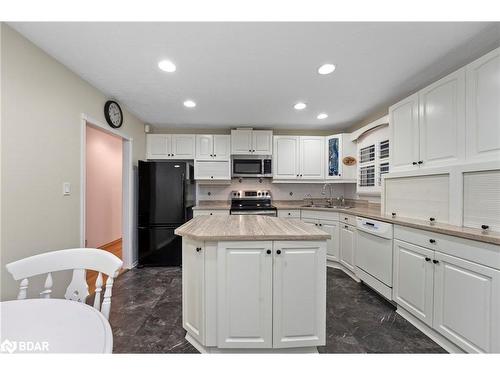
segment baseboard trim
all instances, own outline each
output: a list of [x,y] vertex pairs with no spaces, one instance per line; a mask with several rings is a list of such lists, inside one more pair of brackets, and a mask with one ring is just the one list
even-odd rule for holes
[[432,328],[427,325],[414,316],[403,308],[401,306],[397,305],[396,313],[398,314],[410,323],[419,330],[449,353],[456,354],[462,354],[466,353],[464,350],[457,346]]
[[185,339],[198,350],[201,354],[287,354],[318,354],[318,350],[317,347],[284,348],[253,349],[243,349],[245,348],[237,349],[229,349],[213,347],[207,347],[201,344],[193,337],[188,333],[186,333]]
[[342,271],[352,278],[352,279],[358,283],[361,282],[361,279],[360,279],[351,271],[341,264],[337,262],[329,260],[327,260],[327,267],[328,267],[341,270]]

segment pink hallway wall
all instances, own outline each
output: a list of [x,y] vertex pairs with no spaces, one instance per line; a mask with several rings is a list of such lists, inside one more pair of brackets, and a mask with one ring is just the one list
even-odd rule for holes
[[122,237],[122,139],[87,125],[86,130],[86,233],[87,247],[99,247]]

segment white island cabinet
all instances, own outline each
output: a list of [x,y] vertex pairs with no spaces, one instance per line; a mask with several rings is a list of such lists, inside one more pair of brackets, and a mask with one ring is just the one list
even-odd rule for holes
[[183,326],[187,333],[185,338],[201,352],[297,352],[310,353],[317,352],[317,346],[325,345],[326,313],[326,244],[329,234],[298,220],[253,215],[249,216],[199,216],[178,228],[176,234],[183,236]]

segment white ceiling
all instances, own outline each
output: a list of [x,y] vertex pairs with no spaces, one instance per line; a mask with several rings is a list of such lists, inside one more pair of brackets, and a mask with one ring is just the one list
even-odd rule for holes
[[[10,23],[12,27],[110,97],[115,98],[141,119],[156,126],[202,128],[215,128],[241,125],[293,129],[341,129],[346,128],[480,55],[500,43],[500,23],[333,23]],[[156,63],[165,57],[177,64],[177,72],[168,74],[159,70]],[[338,69],[329,76],[317,75],[317,67],[326,62],[333,62]],[[198,104],[195,109],[186,109],[182,104],[185,99],[193,99]],[[297,111],[292,106],[298,101],[308,103],[307,110]],[[327,120],[317,120],[316,115],[321,112],[329,113]]]

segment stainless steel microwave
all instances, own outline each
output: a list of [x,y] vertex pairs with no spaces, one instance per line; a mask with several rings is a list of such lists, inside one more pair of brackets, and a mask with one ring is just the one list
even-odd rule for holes
[[272,159],[267,156],[258,156],[253,155],[249,156],[234,156],[232,160],[232,177],[272,177]]

